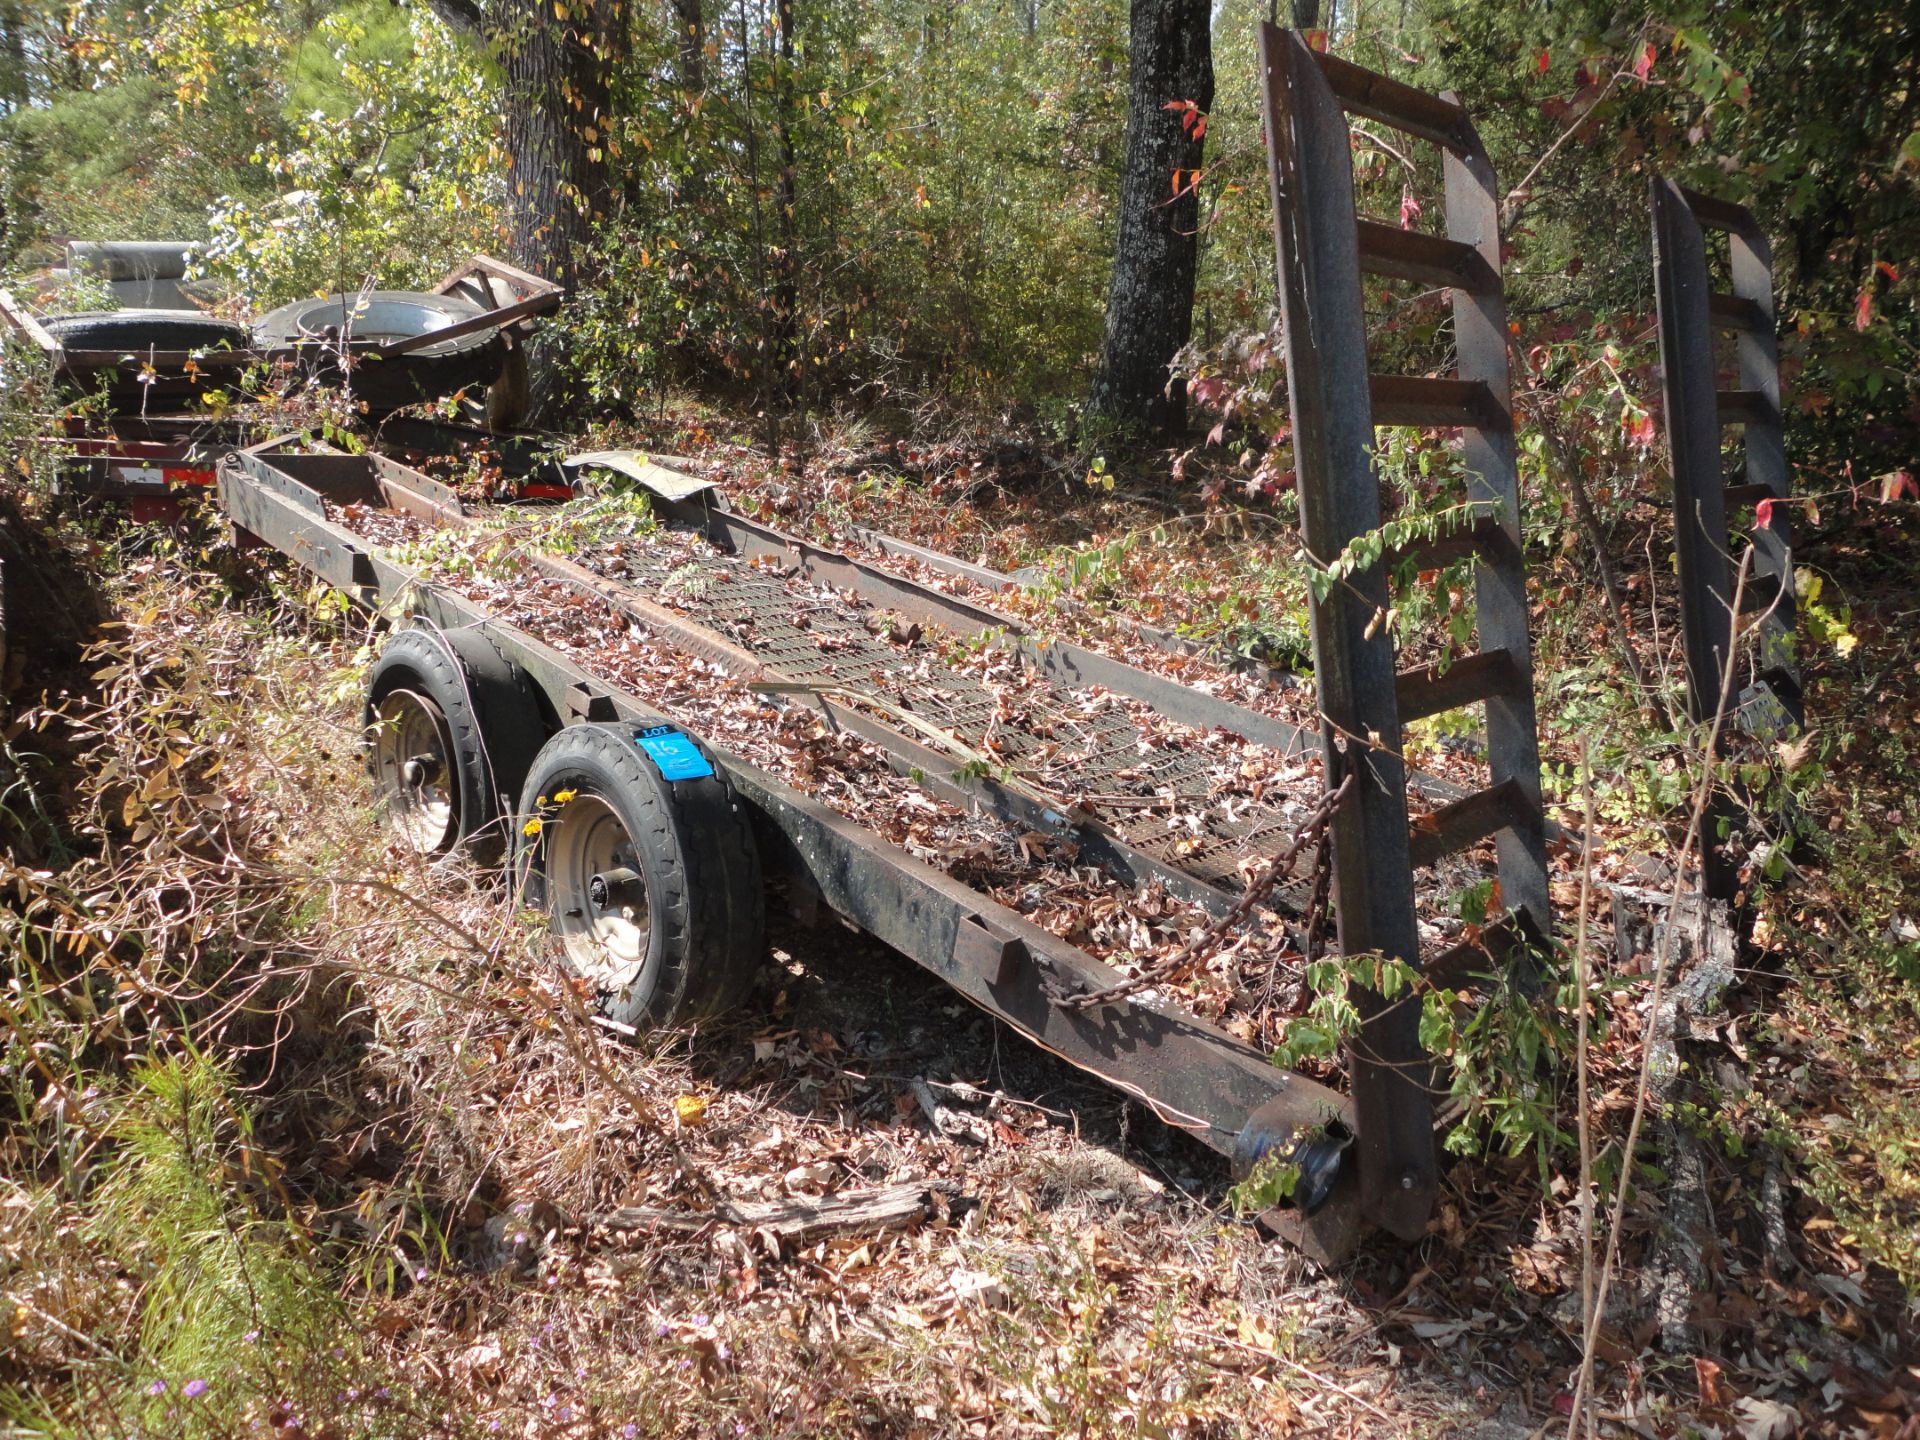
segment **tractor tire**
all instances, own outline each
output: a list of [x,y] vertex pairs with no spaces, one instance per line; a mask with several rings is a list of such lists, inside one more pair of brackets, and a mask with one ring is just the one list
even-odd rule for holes
[[116,351],[137,356],[145,351],[217,350],[246,351],[251,338],[245,325],[209,315],[162,309],[130,309],[107,312],[82,312],[45,318],[42,326],[66,350]]
[[347,293],[293,302],[268,313],[253,326],[254,347],[274,357],[291,357],[321,383],[349,386],[371,413],[380,414],[469,390],[482,391],[500,376],[507,346],[497,327],[473,331],[399,355],[383,357],[368,353],[378,344],[440,330],[485,313],[481,306],[452,296],[420,292],[372,291]]

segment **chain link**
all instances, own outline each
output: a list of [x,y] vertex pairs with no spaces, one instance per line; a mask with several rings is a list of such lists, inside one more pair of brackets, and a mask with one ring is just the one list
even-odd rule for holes
[[1331,822],[1355,785],[1356,771],[1350,769],[1337,788],[1324,794],[1314,811],[1295,831],[1288,843],[1247,887],[1234,906],[1199,935],[1173,953],[1153,963],[1126,980],[1105,989],[1055,996],[1056,1003],[1067,1009],[1084,1010],[1122,999],[1156,986],[1172,982],[1207,959],[1218,942],[1259,904],[1282,876],[1290,874],[1297,859],[1310,845],[1317,848],[1312,870],[1313,892],[1306,915],[1306,952],[1310,960],[1315,952],[1317,930],[1323,928],[1327,894],[1331,876]]

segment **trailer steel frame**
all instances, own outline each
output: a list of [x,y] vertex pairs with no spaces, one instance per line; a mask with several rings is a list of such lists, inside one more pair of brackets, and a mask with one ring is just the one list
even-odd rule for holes
[[[1061,1002],[1071,995],[1107,990],[1125,977],[1021,915],[912,856],[724,747],[708,745],[714,759],[753,809],[765,870],[797,883],[846,920],[920,964],[1043,1048],[1110,1083],[1224,1156],[1239,1159],[1250,1134],[1300,1136],[1352,1127],[1351,1103],[1335,1090],[1273,1066],[1265,1055],[1174,1005],[1127,996],[1084,1010]],[[685,724],[473,603],[392,562],[327,514],[328,505],[361,504],[403,511],[433,526],[470,523],[448,488],[383,457],[276,453],[265,446],[232,452],[219,463],[219,502],[242,544],[269,544],[376,614],[449,628],[475,626],[532,681],[560,720]],[[746,553],[800,554],[816,575],[857,577],[862,590],[905,612],[970,625],[998,617],[964,603],[720,511],[697,518]],[[1085,683],[1138,688],[1181,701],[1192,715],[1264,731],[1270,743],[1301,744],[1293,728],[1074,646],[1032,652]],[[724,640],[555,555],[535,561],[544,574],[622,615],[642,617],[675,647],[724,659]],[[1025,816],[1005,795],[943,779],[952,757],[916,750],[854,710],[835,706],[835,720],[871,737],[903,768],[919,763],[929,789],[1003,815]],[[1330,1262],[1350,1253],[1358,1232],[1349,1184],[1313,1215],[1292,1214],[1287,1233],[1307,1252]],[[1108,853],[1121,874],[1131,857]]]

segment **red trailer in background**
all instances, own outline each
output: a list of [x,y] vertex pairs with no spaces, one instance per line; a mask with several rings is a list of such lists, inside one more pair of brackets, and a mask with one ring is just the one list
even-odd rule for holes
[[[222,416],[205,405],[208,393],[236,390],[264,366],[300,366],[299,348],[194,308],[172,307],[62,315],[39,315],[13,295],[0,289],[0,320],[47,357],[57,380],[104,405],[77,405],[60,423],[73,459],[63,468],[62,484],[75,493],[127,503],[135,520],[176,519],[182,493],[213,486],[219,456],[271,436],[259,422]],[[407,358],[475,333],[497,335],[500,364],[481,395],[464,403],[476,425],[426,423],[441,454],[486,444],[532,466],[538,443],[511,430],[524,415],[527,398],[526,345],[541,317],[559,307],[561,287],[492,257],[477,255],[459,265],[424,295],[461,302],[462,315],[413,335],[327,336],[353,366],[368,362],[432,372]],[[91,246],[87,261],[112,276],[117,247]],[[128,261],[152,270],[154,245],[128,245]],[[555,490],[565,479],[538,475],[530,481],[542,494]]]

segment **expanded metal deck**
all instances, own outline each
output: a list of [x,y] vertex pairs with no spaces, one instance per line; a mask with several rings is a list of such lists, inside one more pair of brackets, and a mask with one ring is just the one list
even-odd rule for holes
[[1319,796],[1317,757],[1279,752],[1222,729],[1207,732],[1168,720],[1144,702],[1099,689],[1063,687],[996,646],[953,656],[965,637],[943,644],[874,605],[794,573],[694,545],[671,544],[673,538],[619,542],[578,553],[572,558],[603,578],[632,589],[720,636],[764,666],[768,680],[814,689],[843,701],[872,700],[900,727],[949,738],[956,766],[975,760],[1069,809],[1097,816],[1130,848],[1222,890],[1239,890],[1248,868],[1280,848]]

